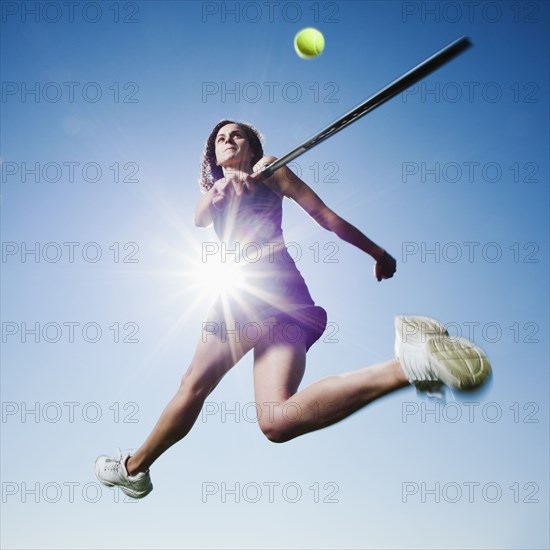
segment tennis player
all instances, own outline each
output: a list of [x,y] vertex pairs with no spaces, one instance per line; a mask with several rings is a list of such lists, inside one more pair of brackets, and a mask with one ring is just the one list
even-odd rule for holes
[[[205,400],[225,375],[249,350],[254,352],[254,388],[260,428],[270,441],[281,443],[336,423],[383,395],[413,383],[419,391],[433,391],[445,385],[462,390],[473,389],[483,384],[490,375],[490,364],[483,351],[467,340],[449,337],[444,325],[427,317],[396,317],[395,358],[370,367],[326,377],[298,391],[305,369],[307,351],[322,335],[327,323],[326,311],[314,302],[303,278],[286,248],[281,226],[283,198],[293,199],[317,224],[374,258],[374,275],[378,281],[391,278],[396,273],[396,261],[390,254],[329,208],[311,188],[285,166],[268,178],[262,175],[261,168],[273,162],[275,157],[264,156],[260,133],[248,124],[225,120],[216,125],[208,138],[203,156],[200,184],[203,194],[196,207],[195,224],[204,228],[213,223],[217,236],[232,250],[254,250],[254,258],[243,257],[240,263],[244,281],[240,288],[219,294],[203,327],[203,333],[190,364],[175,395],[166,407],[148,438],[133,455],[99,456],[95,463],[95,474],[102,484],[118,487],[132,498],[142,498],[153,490],[149,468],[162,453],[187,435],[196,421]],[[291,406],[293,415],[284,414]]]

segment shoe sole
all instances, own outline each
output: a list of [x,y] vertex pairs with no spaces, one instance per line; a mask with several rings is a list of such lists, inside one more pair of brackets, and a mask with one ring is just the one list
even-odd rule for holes
[[491,366],[486,354],[479,348],[469,341],[462,338],[452,339],[448,337],[429,338],[426,344],[426,353],[430,362],[435,368],[439,379],[448,386],[461,390],[473,390],[484,384],[491,374]]

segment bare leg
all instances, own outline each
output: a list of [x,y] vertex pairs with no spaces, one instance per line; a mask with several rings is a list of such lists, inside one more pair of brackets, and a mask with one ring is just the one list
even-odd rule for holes
[[293,437],[331,425],[350,415],[376,399],[398,389],[409,385],[397,360],[391,360],[370,367],[336,376],[331,376],[317,381],[291,397],[288,401],[298,404],[300,410],[310,410],[310,414],[304,416],[300,426],[294,426],[289,435]]
[[130,457],[126,464],[127,471],[131,475],[147,470],[156,459],[170,447],[187,435],[193,426],[199,414],[206,398],[213,390],[224,376],[254,345],[254,341],[245,341],[238,345],[226,339],[225,341],[213,335],[209,334],[198,344],[196,352],[191,364],[183,378],[178,391],[166,407],[148,438],[135,454]]
[[305,369],[305,345],[280,342],[275,345],[267,343],[263,346],[258,346],[255,351],[254,377],[256,401],[261,411],[260,426],[268,438],[275,442],[284,442],[306,433],[320,429],[342,420],[374,400],[409,384],[397,359],[392,360],[348,373],[326,377],[296,393]]

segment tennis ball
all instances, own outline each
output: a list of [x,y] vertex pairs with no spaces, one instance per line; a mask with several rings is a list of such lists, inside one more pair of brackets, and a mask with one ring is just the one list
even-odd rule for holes
[[325,43],[323,34],[318,30],[311,27],[303,29],[297,33],[294,39],[294,46],[297,53],[301,58],[310,59],[316,57],[322,53]]

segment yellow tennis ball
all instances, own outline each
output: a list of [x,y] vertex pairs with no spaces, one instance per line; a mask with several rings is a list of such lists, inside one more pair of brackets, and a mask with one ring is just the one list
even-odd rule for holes
[[297,54],[302,58],[309,59],[316,57],[321,54],[325,45],[324,35],[319,30],[309,27],[303,29],[297,33],[294,39],[294,46]]

